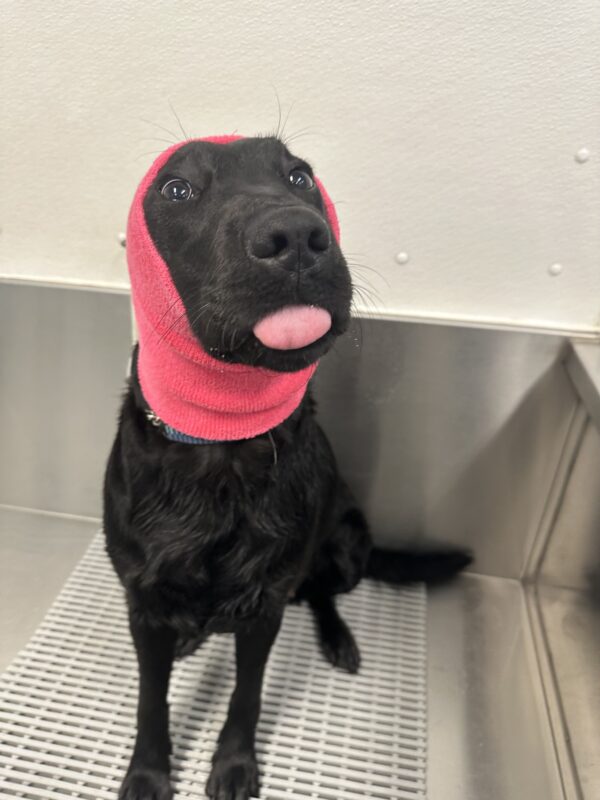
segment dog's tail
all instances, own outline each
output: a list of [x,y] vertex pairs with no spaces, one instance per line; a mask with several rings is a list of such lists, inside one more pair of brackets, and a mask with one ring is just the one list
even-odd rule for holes
[[370,554],[366,569],[366,576],[394,584],[402,584],[414,582],[424,582],[430,585],[440,584],[450,579],[473,562],[473,557],[469,551],[458,548],[447,547],[429,550],[390,550],[374,547]]

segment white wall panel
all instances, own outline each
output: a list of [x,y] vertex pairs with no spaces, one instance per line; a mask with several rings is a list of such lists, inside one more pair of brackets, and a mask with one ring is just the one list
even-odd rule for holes
[[[124,226],[130,196],[151,158],[149,154],[167,144],[144,138],[170,136],[139,119],[145,117],[178,133],[169,105],[171,99],[191,136],[237,131],[248,134],[273,128],[277,121],[276,87],[286,113],[294,102],[286,128],[291,133],[310,125],[312,133],[297,139],[295,149],[313,160],[339,206],[345,244],[352,257],[376,269],[384,278],[358,270],[358,282],[367,277],[375,283],[377,310],[393,315],[457,318],[591,332],[600,330],[600,5],[594,0],[451,0],[396,2],[343,0],[182,2],[115,0],[63,0],[59,2],[4,0],[1,6],[0,274],[9,276],[126,287],[124,254],[116,238]],[[582,147],[590,151],[583,164],[574,157]],[[406,251],[408,263],[397,264],[395,254]],[[557,276],[548,271],[555,262],[563,267]]]

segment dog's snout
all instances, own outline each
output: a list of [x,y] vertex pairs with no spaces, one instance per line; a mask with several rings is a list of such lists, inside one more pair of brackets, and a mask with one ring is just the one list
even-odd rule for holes
[[330,232],[324,221],[320,219],[316,213],[302,210],[285,213],[277,212],[262,217],[248,232],[248,249],[251,256],[262,263],[294,270],[313,266],[319,256],[329,249],[331,242]]

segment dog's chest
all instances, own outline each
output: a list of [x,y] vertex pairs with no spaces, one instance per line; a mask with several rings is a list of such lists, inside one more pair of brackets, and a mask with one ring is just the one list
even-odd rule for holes
[[234,477],[217,485],[208,481],[191,482],[184,492],[180,485],[175,493],[165,480],[145,494],[133,511],[132,520],[141,549],[130,577],[129,590],[157,615],[181,629],[229,630],[243,620],[263,615],[280,607],[293,592],[315,529],[315,501],[288,477],[278,482],[244,481]]

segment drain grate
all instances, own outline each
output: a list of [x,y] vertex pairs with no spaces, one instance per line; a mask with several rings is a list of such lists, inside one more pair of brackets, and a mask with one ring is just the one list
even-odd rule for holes
[[[268,664],[257,743],[262,780],[261,797],[267,800],[343,800],[425,798],[426,750],[426,595],[423,587],[395,588],[367,580],[338,602],[361,647],[364,662],[358,677],[329,668],[318,652],[311,616],[305,607],[290,606]],[[33,638],[0,680],[0,798],[114,800],[132,748],[137,682],[135,658],[130,644],[122,592],[105,554],[100,533],[65,586]],[[201,800],[218,731],[223,723],[234,678],[232,636],[214,636],[194,655],[175,665],[170,691],[173,771],[177,799]]]

